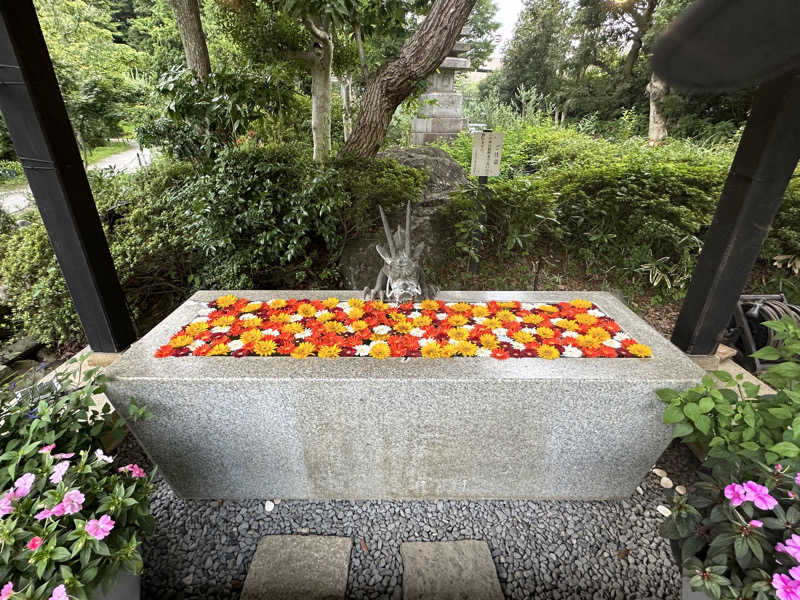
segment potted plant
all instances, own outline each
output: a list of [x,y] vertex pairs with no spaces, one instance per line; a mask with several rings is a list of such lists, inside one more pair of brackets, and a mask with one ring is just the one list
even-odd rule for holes
[[0,599],[21,598],[39,600],[98,599],[113,588],[121,573],[141,572],[140,537],[153,529],[154,521],[150,514],[148,497],[153,488],[151,478],[137,464],[114,465],[112,457],[106,455],[98,440],[106,434],[121,431],[121,422],[111,423],[108,409],[97,412],[91,396],[103,391],[103,380],[95,368],[82,375],[60,376],[53,383],[11,387],[1,392],[0,457]]
[[784,361],[771,367],[762,377],[778,390],[776,394],[761,395],[757,386],[722,372],[706,377],[700,385],[686,391],[662,390],[658,393],[668,405],[663,420],[675,425],[674,436],[699,444],[706,456],[697,481],[685,494],[667,490],[671,508],[661,527],[662,536],[668,538],[692,590],[702,592],[715,599],[800,600],[800,478],[797,459],[800,454],[800,364],[800,326],[790,318],[764,323],[773,329],[780,345],[757,352],[760,358]]

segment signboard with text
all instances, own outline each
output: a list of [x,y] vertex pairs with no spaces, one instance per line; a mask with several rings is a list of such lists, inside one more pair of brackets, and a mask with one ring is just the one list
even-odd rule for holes
[[473,176],[498,176],[500,173],[500,165],[503,141],[503,132],[475,132],[472,137],[472,152],[471,169],[470,174]]

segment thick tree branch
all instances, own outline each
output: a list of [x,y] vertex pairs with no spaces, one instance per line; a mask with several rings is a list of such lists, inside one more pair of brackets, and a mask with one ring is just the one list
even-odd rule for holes
[[305,51],[287,51],[286,56],[291,59],[302,62],[309,63],[314,60],[314,56],[311,52]]
[[354,22],[352,26],[359,56],[360,65],[362,70],[362,76],[365,84],[366,83],[368,74],[366,63],[364,47],[361,32],[361,27],[358,22]]
[[326,42],[329,40],[329,33],[318,26],[314,22],[309,15],[304,15],[303,20],[304,23],[311,35],[321,41]]

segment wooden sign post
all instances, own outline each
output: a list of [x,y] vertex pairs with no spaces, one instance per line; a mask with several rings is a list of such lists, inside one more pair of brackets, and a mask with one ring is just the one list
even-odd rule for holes
[[482,132],[477,132],[473,134],[472,139],[473,140],[472,149],[471,170],[470,174],[479,178],[479,183],[486,185],[488,176],[498,176],[500,173],[500,164],[502,152],[503,140],[503,132],[494,132],[491,130],[485,130]]

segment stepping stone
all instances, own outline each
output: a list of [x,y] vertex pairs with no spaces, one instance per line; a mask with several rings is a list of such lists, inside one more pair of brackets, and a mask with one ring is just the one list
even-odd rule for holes
[[345,595],[352,542],[350,538],[323,536],[306,536],[272,535],[261,539],[249,568],[240,600],[343,600]]
[[449,542],[406,542],[401,544],[400,550],[403,562],[403,600],[503,600],[503,595],[492,558],[486,542],[477,540],[465,540]]

